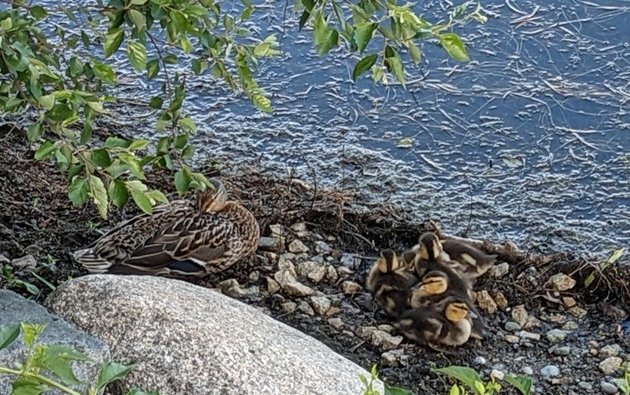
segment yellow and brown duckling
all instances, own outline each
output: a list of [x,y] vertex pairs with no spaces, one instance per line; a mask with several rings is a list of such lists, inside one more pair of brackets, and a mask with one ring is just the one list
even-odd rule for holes
[[380,256],[375,262],[369,272],[366,283],[367,289],[373,293],[376,304],[380,306],[389,316],[396,317],[400,316],[408,307],[408,303],[411,287],[417,283],[418,279],[403,266],[394,251],[390,249],[385,249],[380,252]]
[[199,193],[195,203],[183,200],[174,201],[170,204],[154,207],[152,214],[141,214],[116,226],[87,248],[74,253],[74,258],[92,273],[137,274],[160,275],[176,277],[202,277],[208,274],[223,271],[241,259],[254,253],[258,246],[260,235],[259,225],[252,213],[238,203],[228,200],[227,192],[222,182],[214,179],[210,181],[213,187]]
[[466,343],[469,339],[472,333],[472,323],[469,312],[469,305],[465,300],[452,295],[441,300],[437,303],[422,307],[409,310],[402,314],[398,322],[398,328],[406,337],[422,345],[427,345],[435,349],[442,351],[434,345],[439,344],[449,346],[460,346]]

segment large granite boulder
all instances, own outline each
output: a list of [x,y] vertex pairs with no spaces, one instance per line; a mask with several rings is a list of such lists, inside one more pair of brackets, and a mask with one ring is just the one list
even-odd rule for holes
[[[107,345],[99,340],[80,331],[60,318],[50,314],[44,307],[32,301],[28,300],[13,292],[5,290],[0,290],[0,327],[9,327],[22,322],[34,324],[47,324],[44,331],[38,338],[37,343],[48,345],[59,344],[73,347],[77,350],[86,354],[93,362],[79,362],[73,364],[73,370],[78,379],[86,384],[82,386],[78,386],[74,388],[83,391],[87,390],[87,386],[94,383],[101,363],[109,359],[110,354]],[[25,352],[21,336],[8,347],[0,351],[0,365],[15,368],[17,364],[23,362]],[[7,375],[0,375],[0,394],[8,394],[12,391],[10,384],[15,377]],[[61,393],[57,391],[49,393],[54,394]]]
[[[123,382],[123,389],[138,387],[147,390],[159,390],[161,395],[176,394],[236,394],[241,395],[290,394],[294,395],[325,394],[359,395],[363,393],[359,375],[368,373],[357,365],[337,354],[321,343],[245,304],[208,289],[177,280],[146,276],[92,275],[71,280],[57,289],[47,302],[53,311],[89,333],[109,343],[114,360],[125,363],[138,362],[138,366]],[[376,387],[382,388],[380,381]]]

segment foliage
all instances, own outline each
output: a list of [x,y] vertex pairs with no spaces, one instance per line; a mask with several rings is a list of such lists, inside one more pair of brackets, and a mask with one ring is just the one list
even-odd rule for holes
[[[471,368],[463,366],[449,366],[444,368],[434,369],[435,372],[446,375],[456,380],[463,385],[456,383],[450,388],[449,395],[466,395],[468,390],[475,395],[491,395],[500,393],[502,386],[492,377],[488,382],[484,383],[478,372]],[[532,382],[530,378],[523,376],[517,376],[505,375],[503,380],[517,389],[521,394],[526,395],[530,394]]]
[[619,248],[611,253],[611,255],[604,261],[600,263],[598,268],[593,270],[587,277],[584,281],[585,288],[587,288],[592,284],[596,277],[597,273],[601,273],[609,267],[613,265],[623,254],[625,250],[624,248]]
[[[110,0],[69,7],[62,6],[34,5],[23,0],[1,0],[11,5],[0,12],[0,111],[8,113],[25,112],[36,115],[36,122],[25,126],[29,141],[38,147],[34,157],[39,160],[54,159],[68,178],[68,197],[77,207],[92,200],[102,217],[106,217],[111,206],[124,207],[130,199],[144,212],[150,213],[156,203],[168,201],[164,194],[145,185],[145,170],[150,167],[173,170],[176,190],[182,195],[190,189],[203,189],[210,184],[202,174],[191,171],[186,164],[195,152],[189,140],[196,133],[196,125],[183,108],[187,89],[184,77],[175,71],[172,65],[189,62],[192,72],[198,75],[208,74],[247,96],[260,111],[272,111],[271,102],[253,76],[260,59],[279,54],[276,36],[257,37],[246,25],[256,8],[247,0],[242,0],[242,10],[226,12],[216,0]],[[458,61],[469,61],[464,42],[449,29],[472,20],[485,21],[478,5],[470,13],[471,1],[455,7],[446,21],[432,23],[416,14],[411,4],[400,5],[394,0],[363,0],[340,2],[333,0],[296,0],[296,7],[301,10],[300,29],[310,23],[313,30],[313,43],[318,53],[325,54],[340,45],[362,57],[354,66],[353,79],[371,70],[374,81],[389,83],[388,75],[393,75],[398,82],[405,84],[405,72],[401,54],[406,52],[416,65],[421,59],[420,40],[431,40],[440,45],[450,57]],[[128,140],[113,136],[98,136],[94,133],[97,119],[112,115],[109,108],[116,98],[107,92],[118,84],[118,74],[112,66],[115,57],[125,57],[132,70],[150,81],[162,75],[161,89],[146,101],[156,112],[155,130],[159,133],[155,147],[142,139]],[[63,28],[65,22],[74,22],[80,31]]]
[[[378,374],[376,365],[373,365],[370,371],[370,378],[360,374],[359,378],[365,388],[363,394],[364,395],[382,395],[378,390],[374,389],[374,383],[378,378]],[[389,385],[383,382],[384,390],[383,395],[410,395],[413,394],[409,391],[401,388],[389,386]]]
[[[82,395],[71,387],[82,383],[74,374],[71,363],[90,361],[88,357],[69,346],[61,345],[45,345],[36,343],[37,338],[45,329],[45,324],[32,324],[22,323],[6,328],[0,328],[0,351],[16,341],[21,332],[26,355],[22,364],[14,368],[0,365],[0,374],[6,374],[16,376],[11,384],[12,388],[11,395],[38,395],[54,389],[70,395]],[[112,362],[105,362],[100,368],[96,382],[90,386],[85,394],[90,395],[95,395],[99,393],[109,384],[126,376],[135,367]],[[158,392],[148,392],[132,389],[126,395],[158,395]]]
[[8,264],[0,264],[0,279],[6,281],[8,287],[20,288],[26,290],[29,294],[33,295],[37,295],[40,293],[40,289],[34,284],[26,280],[21,279],[16,277],[13,271],[13,267]]
[[614,379],[613,378],[613,382],[621,392],[625,395],[630,395],[630,364],[624,364],[624,376],[620,378]]

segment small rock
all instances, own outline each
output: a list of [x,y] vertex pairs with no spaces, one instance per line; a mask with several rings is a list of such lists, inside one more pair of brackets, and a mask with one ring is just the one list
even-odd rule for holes
[[514,344],[518,343],[520,340],[518,336],[512,335],[505,335],[504,338],[505,341],[509,343]]
[[404,350],[391,350],[384,352],[381,356],[381,363],[387,366],[394,367],[398,365],[399,359],[401,355],[401,351],[404,352]]
[[492,267],[489,271],[490,276],[497,278],[499,278],[505,276],[509,271],[510,266],[507,262],[503,262],[499,264]]
[[295,232],[302,232],[306,231],[306,224],[302,222],[298,223],[296,223],[292,225],[291,225],[290,229]]
[[287,283],[285,287],[284,285],[284,290],[290,295],[299,297],[315,295],[315,291],[311,288],[297,281]]
[[570,314],[577,318],[581,318],[585,316],[587,313],[588,312],[584,309],[579,307],[579,306],[575,306],[567,310]]
[[476,356],[473,362],[475,365],[482,366],[486,364],[487,362],[486,358],[485,358],[482,356]]
[[610,356],[612,357],[608,357],[601,362],[600,361],[599,367],[602,372],[607,375],[611,375],[617,371],[620,367],[622,362],[623,362],[622,358],[615,356]]
[[593,388],[592,384],[584,381],[580,381],[578,384],[578,387],[585,390],[590,391],[588,392],[592,391]]
[[16,269],[32,269],[36,267],[37,267],[37,262],[35,258],[31,255],[27,255],[16,259],[11,260],[11,266],[12,266]]
[[552,343],[557,343],[561,342],[568,336],[569,332],[558,329],[554,329],[547,332],[546,335],[547,340],[551,342]]
[[9,264],[11,262],[9,258],[7,258],[4,254],[0,254],[0,265]]
[[528,318],[528,314],[524,306],[523,305],[519,305],[515,307],[514,307],[511,314],[513,320],[523,327],[525,323],[526,323]]
[[386,324],[382,324],[377,326],[377,329],[390,333],[394,330],[394,327],[392,325]]
[[313,296],[310,298],[311,304],[311,305],[317,314],[323,315],[324,314],[330,309],[331,305],[331,301],[329,298],[322,296]]
[[297,239],[295,239],[290,243],[288,248],[289,252],[298,254],[299,253],[306,253],[310,250],[309,249],[301,240]]
[[249,280],[253,282],[258,282],[260,278],[260,272],[258,271],[254,271],[249,274]]
[[571,347],[569,346],[560,346],[562,347],[557,347],[550,349],[550,350],[553,355],[560,356],[567,356],[569,355],[571,351]]
[[344,322],[339,318],[329,318],[327,321],[329,325],[333,327],[334,329],[341,330],[344,326]]
[[321,241],[316,241],[315,244],[315,249],[318,254],[329,254],[332,250],[329,244],[325,242]]
[[278,252],[282,251],[282,243],[280,237],[261,237],[259,243],[258,249],[263,251]]
[[614,345],[609,345],[605,346],[600,349],[599,354],[601,357],[605,358],[613,356],[618,356],[621,351],[621,347],[617,344],[612,344]]
[[547,365],[540,370],[541,375],[546,378],[548,378],[555,377],[560,375],[560,370],[558,366],[554,365]]
[[342,265],[349,268],[354,269],[356,268],[357,264],[357,260],[354,255],[346,253],[343,253],[339,259],[341,264]]
[[351,295],[361,291],[362,289],[361,285],[355,282],[351,281],[343,281],[341,285],[341,288],[344,294]]
[[297,309],[304,313],[311,316],[315,315],[315,313],[311,306],[305,301],[302,301],[298,304]]
[[535,341],[539,341],[541,339],[541,335],[536,333],[533,333],[525,331],[520,331],[517,335],[521,338]]
[[295,311],[297,307],[297,305],[295,302],[289,301],[281,304],[281,309],[282,307],[283,312],[287,313],[291,313]]
[[293,262],[294,258],[295,260],[295,255],[291,253],[283,253],[285,254],[281,254],[278,258],[277,267],[278,265],[278,270],[285,270],[289,272],[295,277],[297,277],[295,266]]
[[338,280],[338,276],[337,272],[333,266],[328,266],[327,268],[326,277],[328,280],[329,281],[332,283],[336,282]]
[[237,280],[232,278],[233,279],[228,279],[220,282],[219,284],[218,282],[218,286],[221,290],[223,292],[231,288],[240,287],[240,285]]
[[490,374],[490,377],[494,379],[499,381],[503,380],[504,376],[504,374],[502,371],[494,369],[493,368]]
[[551,314],[544,317],[545,320],[551,322],[561,324],[565,323],[567,320],[566,316],[562,314]]
[[494,297],[494,299],[497,305],[502,311],[506,310],[509,304],[506,298],[502,292],[498,292]]
[[269,225],[269,227],[272,234],[273,235],[279,237],[283,235],[284,233],[284,229],[283,225],[279,224]]
[[576,322],[572,321],[567,321],[562,327],[561,329],[567,331],[575,330],[578,329],[578,325]]
[[307,278],[314,283],[318,284],[322,281],[325,276],[327,272],[327,268],[324,266],[318,266],[307,274]]
[[541,321],[537,318],[534,316],[530,315],[523,326],[524,329],[531,329],[537,327],[541,324]]
[[333,306],[326,312],[326,316],[332,316],[340,313],[341,309],[339,307]]
[[297,281],[294,275],[289,272],[291,271],[286,270],[282,270],[275,273],[274,274],[274,280],[278,283],[279,283],[281,287],[285,287],[290,283],[296,282]]
[[523,328],[517,323],[512,321],[509,321],[505,323],[505,328],[507,331],[514,332],[521,330]]
[[353,270],[344,266],[341,266],[336,269],[338,276],[342,276],[346,277],[351,275],[355,272]]
[[565,308],[570,308],[576,305],[577,304],[576,300],[572,297],[562,297],[563,305],[564,303]]
[[600,384],[601,389],[603,393],[611,395],[617,394],[618,392],[617,386],[611,383],[605,381],[601,381]]
[[521,372],[528,376],[532,376],[534,373],[533,369],[531,367],[527,366],[526,366],[521,369]]
[[496,313],[497,309],[497,305],[494,300],[485,289],[477,293],[477,302],[480,308],[487,312],[488,314],[492,314]]
[[369,339],[374,331],[379,330],[374,326],[362,326],[358,328],[357,327],[356,334],[357,336],[365,340]]
[[280,290],[280,286],[277,281],[276,281],[270,277],[266,277],[267,287],[267,291],[272,295],[276,293]]
[[403,340],[403,336],[393,336],[386,332],[377,329],[372,332],[371,337],[371,343],[375,346],[380,347],[384,350],[391,350],[397,348]]
[[574,279],[563,273],[559,273],[554,275],[549,278],[548,282],[553,286],[554,290],[562,292],[562,291],[566,291],[572,289],[576,285],[576,281]]

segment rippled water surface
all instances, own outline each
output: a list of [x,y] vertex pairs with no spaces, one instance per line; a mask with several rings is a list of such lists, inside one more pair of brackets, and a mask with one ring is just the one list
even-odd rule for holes
[[[474,61],[462,65],[447,59],[438,47],[424,43],[422,67],[408,67],[408,86],[375,86],[367,76],[354,85],[349,76],[355,59],[341,51],[319,58],[311,48],[310,31],[297,31],[297,16],[280,1],[259,3],[255,24],[261,27],[259,37],[273,31],[282,37],[282,55],[275,60],[263,61],[257,75],[261,85],[272,94],[274,114],[258,114],[246,99],[235,96],[208,76],[188,78],[190,91],[187,106],[201,126],[196,141],[201,162],[215,157],[234,167],[257,160],[266,168],[282,171],[295,168],[307,181],[315,169],[319,183],[359,192],[364,200],[396,202],[418,214],[418,219],[438,218],[447,232],[460,233],[469,228],[469,236],[502,240],[507,237],[527,247],[545,251],[557,250],[606,255],[612,247],[630,245],[630,1],[579,1],[559,0],[511,2],[494,0],[481,2],[489,19],[485,25],[470,25],[460,29]],[[445,16],[450,8],[448,1],[427,1],[422,12],[429,19]],[[148,88],[129,76],[121,90],[134,96],[150,95]],[[397,148],[402,138],[412,139],[412,148]]]

